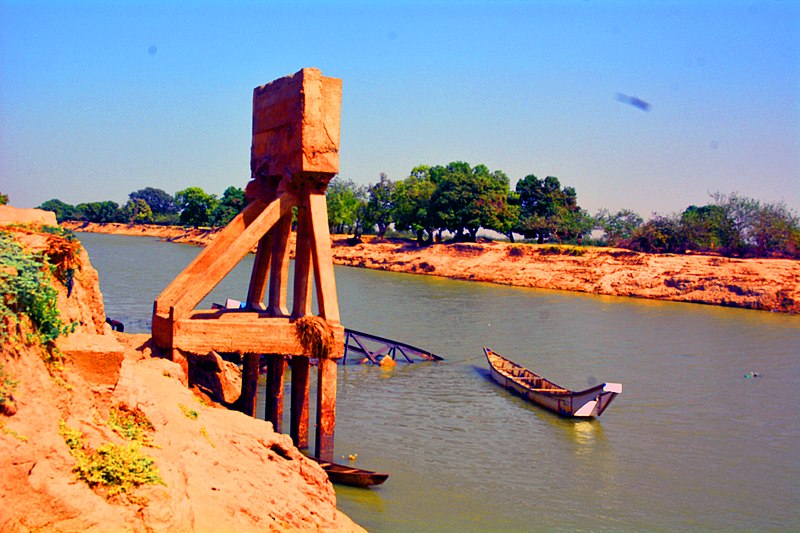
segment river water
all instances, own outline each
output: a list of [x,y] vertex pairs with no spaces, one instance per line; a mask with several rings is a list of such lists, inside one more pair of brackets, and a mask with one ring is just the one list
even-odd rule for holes
[[[418,346],[447,358],[445,363],[398,364],[393,370],[351,364],[339,370],[336,437],[336,457],[358,454],[355,465],[392,474],[387,482],[373,491],[336,486],[339,508],[370,531],[662,531],[799,530],[800,518],[800,317],[755,311],[498,286],[336,266],[336,278],[343,325]],[[108,316],[122,321],[129,332],[149,332],[153,299],[199,251],[196,247],[163,243],[150,238],[79,234],[99,275]],[[528,404],[490,382],[482,349],[484,344],[568,388],[577,389],[605,381],[623,382],[623,392],[600,419],[585,421],[565,420]],[[245,296],[253,257],[246,258],[203,303]],[[744,377],[755,370],[761,378]]]

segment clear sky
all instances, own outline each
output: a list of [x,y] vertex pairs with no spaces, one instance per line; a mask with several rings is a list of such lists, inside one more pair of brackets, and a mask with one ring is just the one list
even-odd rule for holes
[[[307,66],[343,80],[340,175],[363,185],[377,182],[381,172],[400,181],[418,164],[436,165],[458,160],[507,172],[513,185],[526,175],[555,176],[577,190],[579,205],[589,210],[631,208],[647,218],[654,212],[665,214],[710,202],[709,192],[737,193],[800,210],[800,1],[614,1],[580,0],[551,1],[271,2],[242,1],[210,2],[27,2],[0,0],[0,191],[9,195],[13,205],[30,208],[54,197],[69,203],[110,200],[123,204],[130,192],[152,185],[171,193],[195,185],[219,196],[228,185],[244,187],[249,178],[252,89]],[[619,95],[636,97],[651,107],[637,106]]]

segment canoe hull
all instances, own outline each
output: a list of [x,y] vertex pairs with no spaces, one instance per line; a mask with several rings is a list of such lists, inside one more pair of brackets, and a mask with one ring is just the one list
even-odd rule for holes
[[622,385],[618,383],[606,383],[581,391],[573,391],[563,388],[535,373],[513,362],[485,347],[484,350],[489,363],[491,376],[494,381],[503,387],[533,403],[565,417],[599,417],[622,390]]
[[318,463],[328,475],[329,479],[332,483],[364,488],[380,485],[388,479],[389,475],[384,473],[380,473],[339,464],[320,460],[314,457],[309,457]]

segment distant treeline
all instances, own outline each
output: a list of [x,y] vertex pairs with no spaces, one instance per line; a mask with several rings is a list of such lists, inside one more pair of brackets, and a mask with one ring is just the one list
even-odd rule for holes
[[[476,241],[479,230],[488,230],[504,235],[511,241],[520,238],[533,242],[606,245],[653,253],[715,252],[723,255],[800,258],[800,221],[795,213],[782,204],[766,203],[734,194],[713,193],[707,205],[687,207],[683,212],[669,215],[656,214],[647,221],[634,211],[625,209],[613,213],[603,208],[593,216],[578,205],[576,189],[562,185],[557,177],[549,176],[543,179],[531,174],[518,181],[512,191],[508,177],[502,170],[491,171],[484,165],[471,166],[463,161],[444,165],[415,167],[405,179],[393,182],[383,173],[377,183],[363,186],[338,177],[332,180],[327,190],[328,216],[332,233],[373,234],[380,236],[412,236],[422,244],[448,239],[454,241]],[[43,203],[40,208],[54,211],[59,221],[70,220],[97,222],[148,223],[193,226],[224,226],[243,209],[246,203],[243,190],[232,186],[219,198],[195,186],[182,190],[173,196],[160,189],[148,188],[130,193],[128,202],[122,206],[110,201],[70,205],[55,199]]]

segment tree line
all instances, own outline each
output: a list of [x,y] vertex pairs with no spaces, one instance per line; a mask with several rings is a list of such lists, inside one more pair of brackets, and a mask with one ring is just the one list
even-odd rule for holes
[[[413,237],[422,245],[437,241],[476,241],[481,230],[503,235],[511,241],[521,238],[529,242],[612,246],[653,253],[713,252],[731,256],[753,256],[800,257],[800,222],[796,214],[783,204],[768,203],[734,194],[713,193],[707,205],[693,205],[676,214],[654,214],[647,222],[636,212],[626,209],[613,212],[603,208],[593,215],[578,205],[576,188],[562,185],[556,176],[540,178],[531,173],[518,181],[512,190],[507,174],[481,164],[474,166],[464,162],[452,162],[446,165],[415,167],[406,178],[394,182],[382,173],[378,182],[370,185],[357,185],[351,180],[335,177],[326,190],[330,231],[341,234]],[[95,222],[148,223],[202,227],[223,227],[245,207],[246,201],[243,189],[231,186],[219,197],[192,186],[171,195],[163,190],[150,187],[132,192],[124,206],[111,201],[83,203],[73,206],[56,199],[46,201],[39,208],[55,211],[57,219]]]
[[55,212],[58,221],[82,221],[96,223],[110,223],[176,225],[199,227],[210,226],[215,227],[226,226],[246,205],[244,190],[231,186],[226,189],[221,197],[206,193],[201,187],[189,187],[172,195],[160,189],[151,187],[131,192],[128,201],[122,206],[112,201],[93,202],[70,205],[58,199],[51,199],[41,204],[39,208]]
[[394,182],[382,174],[378,183],[362,187],[348,180],[334,179],[328,187],[329,221],[333,230],[339,233],[375,232],[381,237],[391,229],[398,232],[411,232],[421,244],[446,237],[452,240],[476,240],[479,228],[503,234],[513,243],[516,235],[539,244],[548,242],[613,246],[651,253],[713,252],[729,256],[751,256],[800,257],[800,221],[795,213],[783,204],[767,203],[735,194],[713,193],[710,203],[702,206],[691,205],[679,214],[656,214],[647,222],[637,213],[627,208],[614,212],[602,208],[593,216],[578,205],[576,189],[562,185],[557,177],[549,176],[541,179],[531,173],[518,181],[512,191],[507,176],[501,171],[491,171],[484,165],[471,166],[462,162],[454,162],[444,166],[417,166],[406,179]]

